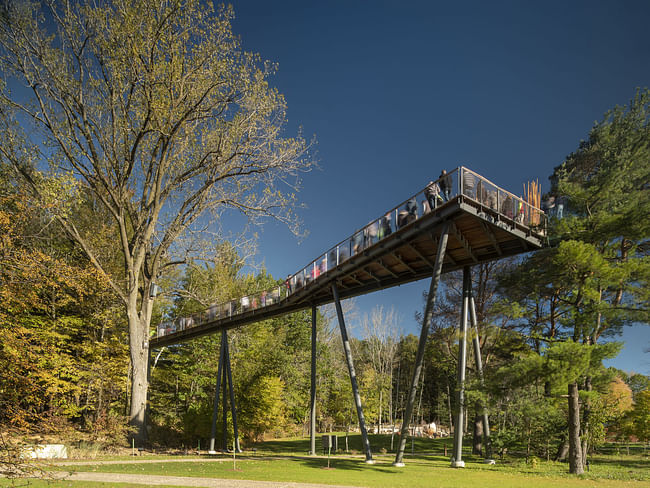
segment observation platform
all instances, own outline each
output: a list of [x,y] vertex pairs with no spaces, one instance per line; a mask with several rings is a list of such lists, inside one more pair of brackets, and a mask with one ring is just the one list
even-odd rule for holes
[[334,301],[332,285],[336,284],[341,299],[348,298],[411,282],[432,276],[439,241],[444,222],[450,224],[442,273],[542,248],[546,241],[546,216],[540,209],[464,167],[458,167],[423,190],[355,232],[352,236],[334,246],[275,288],[211,306],[203,312],[161,323],[149,341],[152,348],[175,344],[197,337],[263,320]]

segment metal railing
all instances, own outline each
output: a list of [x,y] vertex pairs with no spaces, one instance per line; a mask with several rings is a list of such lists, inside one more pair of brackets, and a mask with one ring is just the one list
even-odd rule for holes
[[504,218],[512,222],[529,228],[541,236],[546,236],[547,217],[542,210],[530,204],[520,197],[500,188],[489,180],[466,168],[460,167],[462,177],[459,182],[460,186],[459,191],[464,197],[469,198],[478,204],[480,209]]
[[205,310],[189,316],[161,322],[156,331],[156,337],[161,337],[210,322],[227,318],[280,303],[299,290],[309,286],[346,261],[432,211],[436,211],[461,195],[481,210],[511,224],[524,226],[542,236],[546,233],[546,217],[543,211],[529,204],[521,198],[500,188],[476,173],[461,166],[435,181],[430,183],[427,187],[358,230],[350,236],[332,247],[296,273],[288,277],[283,283],[271,288],[222,303],[214,303]]

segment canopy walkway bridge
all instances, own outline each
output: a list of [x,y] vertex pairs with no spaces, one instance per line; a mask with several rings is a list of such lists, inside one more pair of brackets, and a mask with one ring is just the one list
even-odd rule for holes
[[[215,303],[200,313],[161,323],[150,340],[150,349],[171,345],[204,335],[221,332],[222,338],[211,444],[213,450],[219,389],[223,373],[225,409],[225,383],[229,381],[234,420],[236,419],[226,336],[226,330],[304,309],[312,308],[312,353],[315,348],[315,306],[335,302],[366,453],[366,462],[372,461],[351,354],[349,349],[340,300],[426,278],[432,277],[410,392],[414,398],[431,316],[431,310],[441,273],[464,269],[463,307],[461,313],[461,352],[459,359],[459,404],[463,404],[463,387],[465,368],[465,339],[468,313],[475,328],[475,316],[471,293],[470,266],[542,248],[546,241],[546,216],[541,210],[472,171],[461,166],[430,184],[424,189],[363,227],[322,254],[276,287],[222,303]],[[401,466],[412,401],[409,397],[402,428],[401,448],[395,463]],[[461,466],[462,433],[455,435],[453,466]],[[315,454],[314,427],[315,391],[312,385],[312,453]],[[478,342],[474,341],[476,361],[480,365]],[[312,383],[315,379],[315,356],[313,352],[312,363]],[[486,415],[484,420],[486,431],[490,433]],[[456,425],[463,425],[462,419],[458,417]]]

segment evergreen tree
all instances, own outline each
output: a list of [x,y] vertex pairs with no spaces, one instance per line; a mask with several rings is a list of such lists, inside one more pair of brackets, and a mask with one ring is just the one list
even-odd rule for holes
[[[615,108],[593,127],[587,140],[556,169],[552,177],[552,192],[566,204],[565,216],[552,219],[551,234],[556,245],[525,260],[515,273],[503,279],[506,295],[516,297],[523,306],[531,346],[544,357],[553,351],[564,358],[559,361],[568,364],[565,378],[568,395],[568,431],[570,472],[579,474],[583,472],[590,431],[593,378],[601,369],[600,361],[616,352],[611,348],[594,349],[600,338],[619,335],[623,326],[648,322],[648,281],[650,277],[650,260],[648,253],[650,230],[650,186],[650,91],[639,90],[628,106]],[[584,413],[580,414],[580,389],[584,392]],[[566,342],[563,349],[556,341]]]

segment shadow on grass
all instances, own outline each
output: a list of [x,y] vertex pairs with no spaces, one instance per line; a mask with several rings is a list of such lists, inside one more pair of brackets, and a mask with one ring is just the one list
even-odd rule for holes
[[[307,454],[310,449],[310,438],[291,438],[260,442],[250,446],[260,451],[275,453],[292,453]],[[450,456],[453,443],[453,438],[439,438],[435,439],[423,438],[414,438],[408,437],[405,448],[406,455],[412,452],[419,454],[443,455],[446,446]],[[399,444],[399,436],[395,435],[393,439],[391,449],[391,436],[387,434],[375,435],[370,434],[369,440],[373,453],[378,453],[384,450],[388,452],[395,452]],[[347,445],[349,450],[363,453],[363,448],[361,435],[357,433],[349,433]],[[339,450],[344,450],[346,445],[345,433],[333,432],[338,438]],[[318,434],[316,441],[317,452],[322,453],[322,434]]]
[[609,466],[617,466],[623,468],[643,470],[647,470],[650,469],[650,460],[636,459],[621,459],[623,458],[612,459],[601,457],[592,457],[589,461],[591,466],[604,465]]
[[[360,471],[388,474],[401,474],[403,468],[397,468],[392,466],[392,461],[384,460],[379,461],[374,464],[366,464],[363,458],[356,459],[335,457],[337,458],[330,458],[330,469],[337,470],[362,472]],[[328,461],[326,457],[310,458],[294,459],[294,461],[302,466],[317,469],[327,469]]]

